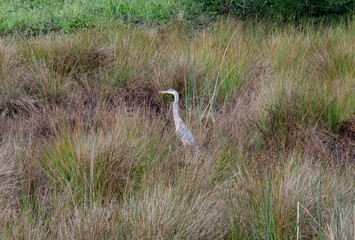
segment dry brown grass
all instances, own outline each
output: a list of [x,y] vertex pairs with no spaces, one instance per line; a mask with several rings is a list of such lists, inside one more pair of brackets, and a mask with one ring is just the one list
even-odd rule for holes
[[[167,29],[160,31],[149,29],[118,29],[92,30],[70,35],[51,35],[22,40],[6,38],[0,40],[0,237],[7,239],[118,239],[246,239],[293,239],[297,223],[297,202],[301,202],[301,232],[303,238],[350,239],[354,234],[354,187],[355,179],[354,156],[354,100],[353,89],[355,74],[354,24],[318,29],[306,27],[302,30],[290,27],[272,28],[262,24],[252,27],[244,23],[228,20],[217,23],[211,28],[188,34],[182,29]],[[182,114],[202,149],[196,154],[183,148],[173,131],[170,98],[157,95],[157,91],[175,87],[180,93]],[[91,151],[94,159],[94,194],[89,191]],[[93,150],[90,142],[93,133]]]

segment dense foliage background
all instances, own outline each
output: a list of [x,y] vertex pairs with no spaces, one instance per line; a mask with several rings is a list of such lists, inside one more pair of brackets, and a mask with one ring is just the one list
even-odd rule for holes
[[220,17],[228,15],[238,19],[266,19],[282,23],[287,22],[297,23],[307,20],[327,22],[335,21],[353,16],[355,4],[353,0],[211,0],[207,1],[199,0],[116,0],[58,0],[54,1],[46,0],[2,0],[0,4],[0,34],[18,32],[46,32],[52,30],[58,30],[71,31],[85,27],[104,26],[123,23],[128,24],[138,24],[160,26],[170,25],[177,21],[182,19],[191,26],[203,26],[210,23]]
[[263,17],[280,19],[285,20],[293,20],[298,18],[319,17],[331,14],[334,15],[344,15],[352,11],[354,7],[354,1],[350,0],[230,0],[219,0],[211,1],[193,0],[192,3],[201,5],[204,12],[223,14],[229,13],[239,17]]

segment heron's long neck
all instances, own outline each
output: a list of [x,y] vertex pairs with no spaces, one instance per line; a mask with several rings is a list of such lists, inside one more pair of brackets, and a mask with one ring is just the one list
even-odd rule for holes
[[174,95],[175,99],[173,105],[173,111],[174,121],[176,128],[177,131],[180,124],[182,121],[181,117],[180,119],[179,110],[179,97],[178,93],[175,93]]

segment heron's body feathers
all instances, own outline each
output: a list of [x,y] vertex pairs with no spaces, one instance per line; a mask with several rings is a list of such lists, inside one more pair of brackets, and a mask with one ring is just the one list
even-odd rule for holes
[[198,146],[191,132],[187,127],[185,124],[184,126],[179,129],[176,131],[179,136],[180,136],[181,140],[184,144],[184,145],[193,146],[197,146],[198,149]]

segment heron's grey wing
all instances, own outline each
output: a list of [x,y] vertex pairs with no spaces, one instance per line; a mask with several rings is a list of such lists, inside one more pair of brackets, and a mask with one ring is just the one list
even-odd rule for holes
[[185,124],[183,127],[178,130],[178,133],[183,143],[187,145],[197,146],[197,144],[191,132],[186,126]]

